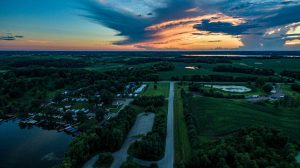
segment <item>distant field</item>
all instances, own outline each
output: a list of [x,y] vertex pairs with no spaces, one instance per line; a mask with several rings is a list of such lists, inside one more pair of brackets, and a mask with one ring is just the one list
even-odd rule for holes
[[86,68],[88,70],[100,71],[100,72],[104,71],[115,70],[119,68],[123,68],[126,66],[122,64],[108,63],[96,63],[98,64],[94,64]]
[[[234,76],[238,77],[239,76],[258,76],[256,75],[247,74],[237,73],[219,72],[214,72],[213,69],[215,66],[226,65],[232,65],[230,64],[207,64],[201,63],[203,64],[197,63],[174,63],[175,65],[175,70],[172,71],[162,72],[159,73],[161,79],[164,80],[171,80],[169,79],[173,76],[181,77],[183,76],[202,75],[214,75],[218,74],[223,75]],[[203,67],[202,68],[194,70],[188,69],[185,67],[190,66],[195,66],[200,65]]]
[[294,109],[280,108],[276,108],[272,106],[268,105],[259,105],[250,103],[243,100],[238,100],[220,99],[204,97],[200,97],[196,98],[191,98],[190,102],[191,102],[190,106],[195,119],[197,125],[198,133],[202,140],[214,138],[225,135],[240,128],[246,127],[257,126],[267,126],[276,128],[281,130],[287,135],[295,141],[299,142],[300,134],[300,109],[292,108]]
[[234,65],[246,66],[260,68],[269,68],[274,70],[278,73],[279,73],[284,70],[296,71],[300,71],[300,59],[244,59],[240,61],[234,61]]
[[151,84],[146,84],[148,85],[146,89],[141,95],[144,96],[162,96],[160,95],[167,97],[169,96],[169,85],[171,84],[167,83],[158,83],[157,86],[156,90],[154,87],[154,83],[149,83]]
[[291,89],[291,85],[285,84],[287,85],[281,85],[281,87],[285,95],[288,95],[296,98],[300,100],[300,93],[298,93],[294,91]]

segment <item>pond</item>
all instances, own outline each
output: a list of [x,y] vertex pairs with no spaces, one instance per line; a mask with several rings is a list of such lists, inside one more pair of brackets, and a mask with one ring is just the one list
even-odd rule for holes
[[300,165],[300,152],[299,150],[297,157],[296,155],[296,159],[297,163],[299,163]]
[[240,93],[244,93],[252,91],[251,90],[250,88],[243,86],[227,85],[205,85],[205,87],[213,87],[213,88],[222,90],[226,92]]
[[69,135],[63,132],[44,130],[40,128],[36,127],[21,129],[18,124],[18,119],[13,121],[3,122],[0,123],[0,168],[21,168],[19,167],[34,168],[41,167],[46,168],[50,168],[58,164],[63,160],[65,152],[67,151],[69,143],[74,139]]

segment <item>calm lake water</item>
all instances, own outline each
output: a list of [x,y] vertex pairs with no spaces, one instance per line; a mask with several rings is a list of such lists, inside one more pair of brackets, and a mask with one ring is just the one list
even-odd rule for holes
[[296,159],[297,163],[299,163],[300,165],[300,151],[299,151],[297,156]]
[[31,168],[50,168],[60,163],[62,160],[70,142],[71,142],[73,138],[63,132],[59,133],[56,131],[52,131],[44,130],[40,128],[36,127],[21,129],[18,124],[17,120],[13,121],[5,122],[0,122],[0,168],[18,168],[22,167]]

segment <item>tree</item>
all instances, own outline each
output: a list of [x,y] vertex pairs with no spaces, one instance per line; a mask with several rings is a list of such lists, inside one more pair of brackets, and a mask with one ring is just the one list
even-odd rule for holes
[[101,98],[104,104],[108,105],[112,103],[114,98],[114,95],[109,91],[105,89],[104,88],[101,92]]
[[270,93],[273,89],[273,86],[269,84],[265,84],[262,88],[266,93]]
[[72,122],[73,120],[72,113],[70,112],[66,112],[65,114],[64,112],[63,119],[68,122]]
[[77,121],[82,123],[86,121],[88,119],[85,113],[81,112],[77,113]]
[[106,112],[105,108],[101,107],[98,107],[95,112],[96,116],[96,120],[99,122],[101,122],[103,119]]

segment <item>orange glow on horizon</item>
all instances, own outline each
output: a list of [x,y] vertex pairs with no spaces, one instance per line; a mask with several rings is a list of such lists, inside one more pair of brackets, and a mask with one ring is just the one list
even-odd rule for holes
[[240,36],[236,36],[228,35],[221,33],[212,33],[204,31],[200,31],[194,28],[194,24],[200,24],[203,19],[209,19],[213,22],[229,22],[236,26],[245,22],[242,18],[234,18],[218,13],[219,14],[208,15],[191,18],[187,18],[165,22],[148,27],[146,30],[155,32],[152,34],[153,39],[148,41],[135,44],[135,46],[146,48],[155,49],[166,49],[173,50],[171,49],[188,50],[199,50],[222,49],[231,49],[238,48],[243,46]]

